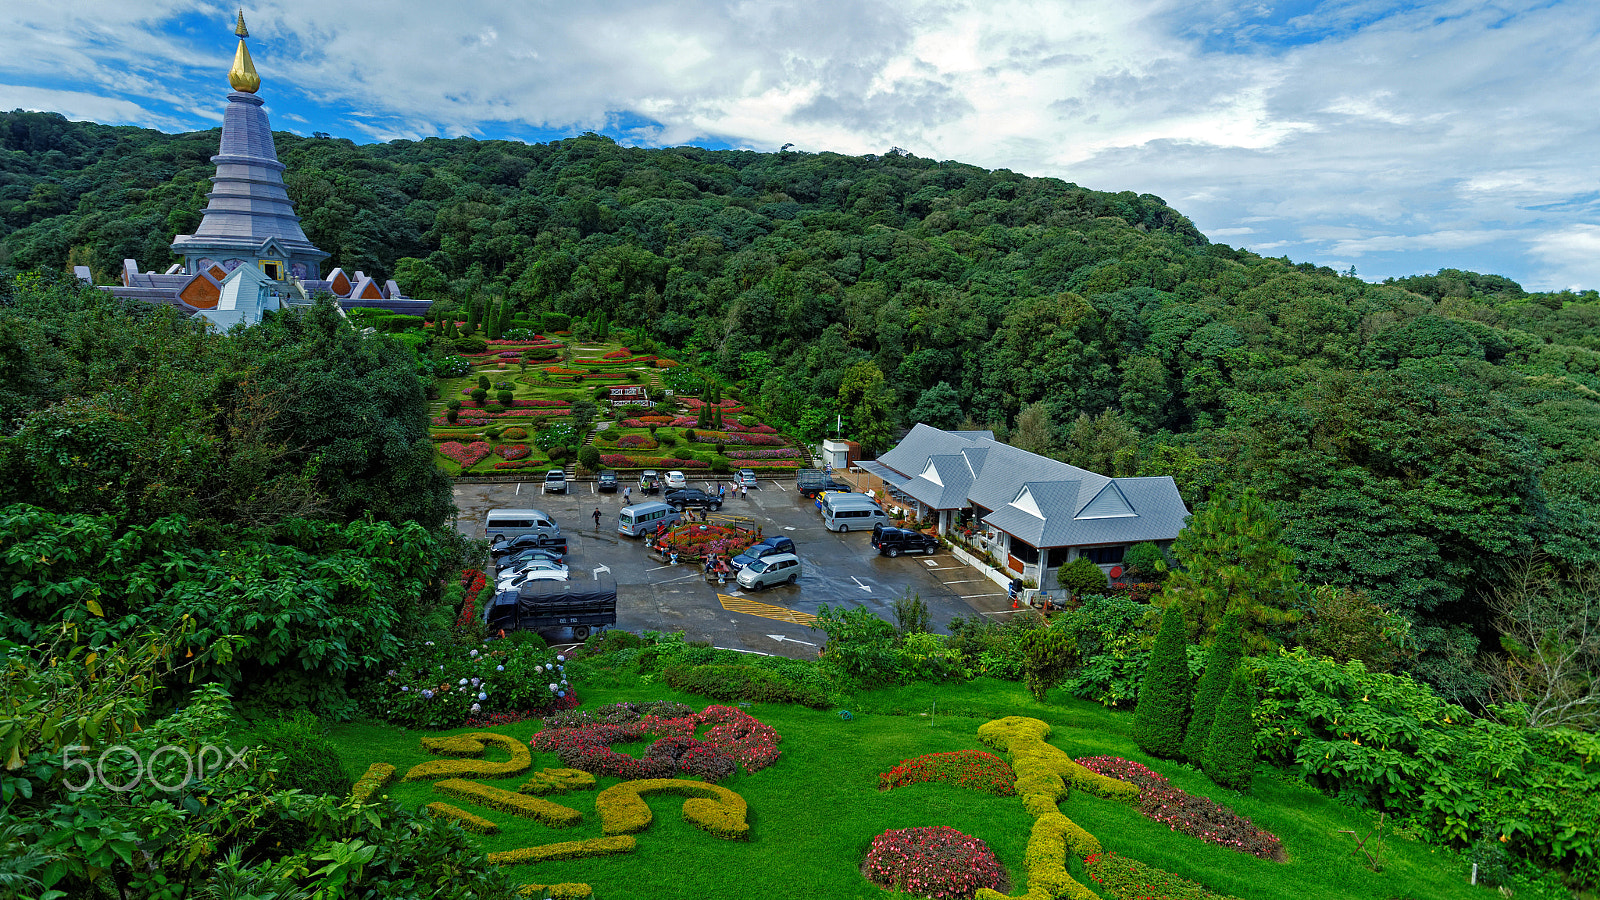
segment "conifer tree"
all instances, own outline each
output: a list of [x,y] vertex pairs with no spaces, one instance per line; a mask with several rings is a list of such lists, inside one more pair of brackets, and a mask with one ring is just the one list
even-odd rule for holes
[[1171,548],[1181,567],[1164,583],[1159,604],[1184,606],[1191,627],[1202,640],[1213,634],[1226,613],[1236,608],[1243,611],[1244,645],[1249,652],[1262,652],[1274,646],[1273,634],[1298,619],[1296,610],[1303,588],[1292,550],[1282,540],[1283,526],[1269,506],[1248,488],[1238,493],[1218,490],[1182,530]]
[[488,330],[488,336],[492,341],[501,339],[506,328],[507,316],[506,301],[502,298],[495,302],[491,316],[490,326]]
[[1176,603],[1167,607],[1141,683],[1133,729],[1134,740],[1146,753],[1163,758],[1181,758],[1183,750],[1184,726],[1187,720],[1193,687],[1186,656],[1187,632],[1183,608]]
[[1249,790],[1256,766],[1252,717],[1255,700],[1254,691],[1249,674],[1243,666],[1238,665],[1216,714],[1205,755],[1201,761],[1202,770],[1219,786],[1240,791]]
[[478,298],[474,296],[468,299],[468,316],[465,329],[465,333],[469,335],[473,334],[477,331],[480,321],[480,306]]
[[1226,615],[1208,652],[1204,672],[1195,691],[1192,711],[1183,747],[1184,755],[1192,762],[1199,764],[1204,756],[1218,708],[1231,683],[1233,674],[1243,654],[1242,639],[1242,614],[1236,610]]

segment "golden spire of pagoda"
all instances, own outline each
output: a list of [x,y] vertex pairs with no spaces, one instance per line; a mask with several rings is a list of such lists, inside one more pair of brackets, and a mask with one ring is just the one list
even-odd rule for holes
[[248,33],[241,9],[239,13],[235,33],[240,38],[233,64],[228,73],[230,86],[236,91],[253,94],[259,89],[261,80],[255,69],[245,42]]

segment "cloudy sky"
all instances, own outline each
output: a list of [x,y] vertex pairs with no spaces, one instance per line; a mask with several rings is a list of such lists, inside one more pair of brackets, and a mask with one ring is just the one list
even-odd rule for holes
[[[1595,0],[1056,0],[676,0],[672,1],[449,0],[395,4],[371,0],[274,0],[245,8],[252,51],[275,128],[307,134],[317,130],[363,142],[441,135],[540,141],[595,129],[624,143],[874,153],[898,146],[917,155],[1063,178],[1095,189],[1155,193],[1191,218],[1213,240],[1379,279],[1452,267],[1508,275],[1531,289],[1600,288],[1600,3]],[[7,0],[0,9],[0,107],[59,111],[69,117],[182,131],[220,123],[235,7],[187,0]]]

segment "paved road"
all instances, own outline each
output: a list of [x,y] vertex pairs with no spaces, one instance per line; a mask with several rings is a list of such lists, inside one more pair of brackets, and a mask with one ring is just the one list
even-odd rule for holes
[[[459,531],[473,538],[483,538],[485,512],[494,507],[537,508],[551,515],[569,538],[569,564],[575,571],[606,565],[619,583],[618,627],[631,631],[682,631],[692,640],[708,640],[719,647],[802,658],[813,656],[826,637],[806,624],[821,606],[861,605],[893,623],[892,603],[910,590],[927,604],[933,629],[944,632],[953,616],[988,615],[1000,620],[1012,612],[1004,590],[947,553],[887,559],[870,547],[870,533],[831,533],[824,528],[812,501],[795,494],[792,482],[763,480],[747,499],[728,497],[721,513],[748,517],[768,535],[783,534],[794,538],[803,567],[799,584],[748,592],[731,582],[725,586],[707,585],[694,565],[661,565],[648,557],[641,541],[619,535],[615,529],[623,494],[596,494],[590,482],[573,482],[567,495],[543,493],[541,480],[519,484],[462,484],[455,487]],[[601,526],[596,530],[591,513],[602,510]],[[714,484],[691,481],[691,486],[714,489]]]

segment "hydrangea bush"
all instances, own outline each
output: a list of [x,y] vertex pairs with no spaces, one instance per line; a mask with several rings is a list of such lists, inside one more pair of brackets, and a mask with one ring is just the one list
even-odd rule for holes
[[459,643],[451,641],[428,641],[410,650],[407,665],[387,672],[382,708],[389,721],[409,727],[429,730],[454,727],[498,715],[523,717],[573,708],[579,701],[564,672],[565,657],[530,644],[478,641]]

